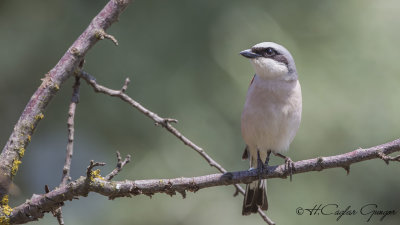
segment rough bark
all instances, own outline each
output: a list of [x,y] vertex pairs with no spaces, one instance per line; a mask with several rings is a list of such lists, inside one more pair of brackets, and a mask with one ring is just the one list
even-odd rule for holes
[[[106,180],[97,173],[90,173],[91,169],[96,165],[105,165],[100,163],[96,164],[92,162],[86,177],[82,177],[70,183],[66,186],[53,190],[46,194],[39,195],[35,195],[25,203],[15,208],[10,216],[10,224],[25,223],[43,217],[44,213],[50,211],[54,208],[60,205],[65,201],[72,200],[76,197],[85,196],[90,192],[95,192],[113,199],[119,197],[131,197],[137,195],[143,194],[151,196],[156,193],[165,193],[169,195],[175,195],[178,191],[184,198],[187,191],[195,192],[201,189],[217,186],[230,185],[242,183],[248,183],[261,178],[267,179],[276,178],[285,178],[289,175],[285,164],[277,166],[271,166],[265,171],[242,171],[222,173],[186,178],[183,177],[170,179],[130,180],[114,182]],[[294,162],[294,167],[293,174],[315,171],[320,171],[325,169],[343,167],[348,173],[351,164],[376,158],[380,158],[386,162],[392,161],[398,161],[397,157],[391,157],[386,155],[400,151],[400,138],[391,142],[366,149],[358,149],[344,154],[326,157],[320,157]]]

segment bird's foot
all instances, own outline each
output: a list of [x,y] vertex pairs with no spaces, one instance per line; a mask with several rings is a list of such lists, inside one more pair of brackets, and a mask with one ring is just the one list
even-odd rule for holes
[[294,162],[290,159],[292,158],[286,157],[285,160],[285,165],[286,169],[288,172],[290,177],[290,181],[292,181],[292,176],[294,168]]
[[279,153],[274,153],[275,155],[280,157],[284,159],[285,161],[285,168],[288,174],[289,174],[290,180],[291,182],[292,180],[292,176],[295,166],[294,168],[294,164],[293,160],[290,159],[292,158],[283,155]]

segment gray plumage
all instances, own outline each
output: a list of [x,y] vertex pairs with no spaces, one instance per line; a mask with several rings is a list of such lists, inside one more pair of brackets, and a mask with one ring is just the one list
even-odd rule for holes
[[[250,164],[250,168],[257,169],[257,156],[258,152],[263,163],[267,157],[268,151],[281,154],[285,153],[288,149],[295,136],[300,124],[302,107],[301,89],[294,60],[289,51],[282,46],[272,42],[264,42],[258,44],[247,50],[242,51],[241,55],[249,58],[256,72],[248,90],[244,107],[241,118],[241,123],[242,137],[247,145],[246,149]],[[264,210],[268,210],[268,204],[266,192],[266,180],[259,180],[247,185],[245,198],[243,204],[242,214],[247,215],[251,213],[256,213],[259,207]]]

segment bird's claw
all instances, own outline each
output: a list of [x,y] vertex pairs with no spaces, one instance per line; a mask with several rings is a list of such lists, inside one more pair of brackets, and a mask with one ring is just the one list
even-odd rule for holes
[[290,181],[292,181],[292,175],[295,168],[294,165],[294,163],[290,158],[279,153],[274,153],[275,155],[280,157],[284,159],[285,161],[285,169],[287,173],[288,173],[290,177]]
[[288,172],[290,177],[290,181],[292,181],[292,176],[294,168],[294,162],[290,159],[292,158],[286,157],[285,160],[285,168],[287,172]]

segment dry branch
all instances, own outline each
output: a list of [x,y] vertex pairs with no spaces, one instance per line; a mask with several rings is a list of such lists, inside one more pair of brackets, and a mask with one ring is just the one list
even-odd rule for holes
[[86,29],[72,45],[62,57],[55,67],[48,72],[43,79],[43,82],[33,95],[26,106],[6,144],[2,151],[0,158],[0,171],[3,177],[2,179],[7,180],[0,187],[0,200],[7,194],[8,185],[11,181],[12,177],[16,174],[24,152],[38,123],[44,116],[44,111],[51,99],[58,91],[63,82],[73,74],[88,51],[99,39],[98,34],[98,30],[105,31],[113,23],[117,20],[120,15],[130,2],[130,0],[110,0],[106,5],[92,21]]
[[[183,193],[187,191],[195,192],[201,189],[210,187],[252,182],[260,177],[267,179],[276,178],[285,178],[289,175],[285,164],[277,166],[271,166],[260,174],[258,170],[230,172],[187,178],[140,180],[136,180],[132,181],[128,180],[115,182],[106,180],[97,174],[93,175],[90,171],[95,166],[104,164],[91,162],[87,172],[87,177],[82,177],[61,188],[53,190],[46,194],[40,195],[35,195],[25,203],[15,208],[10,216],[10,220],[11,224],[18,223],[24,223],[42,217],[44,212],[49,212],[52,208],[56,207],[62,202],[73,199],[79,196],[86,196],[90,192],[95,192],[113,199],[119,197],[129,197],[142,194],[148,195],[152,195],[156,193],[164,193],[175,196],[176,192]],[[315,171],[319,171],[330,168],[349,167],[351,164],[377,158],[382,154],[386,156],[391,153],[400,151],[400,139],[381,145],[365,149],[359,149],[340,155],[326,157],[322,157],[294,162],[294,169],[293,174]]]
[[[105,31],[119,16],[129,3],[129,0],[111,0],[93,20],[88,27],[67,51],[55,67],[46,74],[42,84],[33,95],[22,114],[0,156],[0,169],[1,175],[0,198],[3,202],[12,178],[16,173],[24,152],[38,123],[44,116],[44,111],[47,105],[59,89],[63,82],[73,74],[83,78],[98,92],[117,97],[128,103],[154,121],[156,125],[160,125],[199,154],[213,167],[217,168],[222,173],[188,178],[184,178],[126,181],[112,182],[110,181],[130,159],[129,154],[123,162],[118,152],[117,156],[118,162],[116,168],[105,177],[100,177],[100,170],[93,171],[93,167],[105,164],[91,161],[85,176],[69,183],[69,170],[73,145],[73,123],[68,123],[72,128],[69,133],[69,143],[67,149],[67,156],[62,181],[59,187],[51,191],[47,188],[45,194],[39,195],[34,194],[30,200],[10,211],[8,205],[0,205],[0,224],[7,223],[11,224],[24,223],[42,218],[45,212],[52,212],[56,214],[60,224],[61,214],[61,207],[65,201],[74,199],[80,196],[86,196],[90,192],[95,192],[113,199],[117,197],[128,197],[141,194],[152,195],[156,193],[165,193],[171,195],[178,193],[185,197],[187,191],[196,191],[200,189],[216,186],[229,185],[235,185],[237,193],[245,194],[239,183],[247,183],[262,178],[287,178],[288,172],[284,165],[268,167],[267,171],[248,171],[228,172],[202,149],[180,133],[171,123],[178,122],[174,119],[163,118],[152,112],[125,94],[129,81],[128,77],[121,90],[113,90],[97,84],[94,78],[87,73],[80,70],[85,54],[99,39],[109,39],[118,45],[117,39]],[[342,167],[349,173],[351,164],[379,157],[387,163],[391,161],[400,161],[400,156],[392,157],[388,155],[400,150],[400,139],[368,149],[359,149],[345,154],[299,161],[294,163],[293,174],[315,171],[331,168]],[[259,212],[260,216],[269,224],[274,224],[260,209]],[[8,214],[4,213],[7,206]],[[70,110],[74,110],[72,103]]]
[[66,151],[66,155],[65,162],[62,173],[61,186],[66,185],[69,180],[70,182],[70,170],[73,152],[74,138],[74,123],[76,107],[79,101],[79,90],[80,82],[78,77],[75,78],[75,83],[73,87],[73,93],[71,98],[71,102],[69,107],[67,124],[68,130],[68,142]]
[[[79,101],[79,93],[80,81],[79,77],[75,77],[75,82],[73,87],[73,91],[70,104],[69,106],[67,123],[68,131],[68,141],[66,151],[66,156],[64,166],[62,172],[62,176],[61,180],[60,187],[65,186],[71,179],[70,174],[70,170],[73,153],[74,137],[75,128],[74,127],[74,122],[76,107]],[[53,216],[57,218],[59,225],[64,225],[64,223],[61,206],[60,207],[52,211]],[[48,191],[47,185],[46,187],[46,194]]]
[[[97,83],[95,78],[91,75],[84,71],[80,71],[76,76],[82,77],[88,84],[92,86],[95,91],[101,93],[114,97],[118,97],[122,100],[126,102],[139,111],[154,121],[156,125],[160,125],[176,137],[183,143],[188,146],[192,149],[196,151],[201,157],[207,161],[210,166],[215,168],[222,173],[226,173],[227,171],[201,148],[195,144],[182,134],[174,127],[171,124],[171,122],[175,123],[179,122],[177,120],[169,118],[163,118],[151,111],[147,109],[139,103],[128,96],[125,92],[130,81],[129,78],[127,78],[121,90],[113,90]],[[270,219],[266,215],[263,211],[259,209],[258,212],[263,219],[270,225],[276,224]],[[237,184],[233,184],[236,189],[234,196],[238,193],[245,194],[244,188]]]

